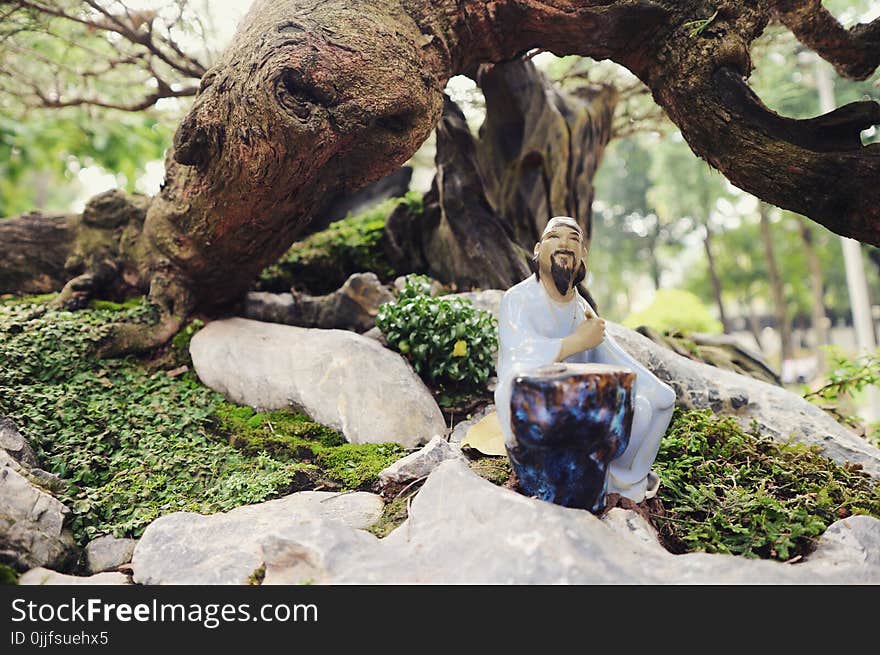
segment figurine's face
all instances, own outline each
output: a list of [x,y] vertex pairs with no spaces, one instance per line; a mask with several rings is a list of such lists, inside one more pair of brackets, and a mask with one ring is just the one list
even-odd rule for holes
[[537,260],[541,276],[552,278],[559,292],[564,295],[570,290],[577,272],[587,256],[586,248],[578,231],[571,227],[559,225],[548,231],[536,245],[534,253]]

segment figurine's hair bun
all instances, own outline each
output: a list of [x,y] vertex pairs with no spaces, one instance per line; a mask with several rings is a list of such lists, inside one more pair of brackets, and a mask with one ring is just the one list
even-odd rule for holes
[[577,231],[581,239],[583,239],[583,230],[574,218],[566,216],[556,216],[549,220],[541,235],[541,239],[552,229],[558,226],[562,226],[569,227]]

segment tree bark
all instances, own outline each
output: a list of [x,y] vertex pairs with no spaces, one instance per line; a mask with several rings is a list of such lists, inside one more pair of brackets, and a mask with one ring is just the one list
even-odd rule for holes
[[50,215],[35,213],[0,220],[0,293],[18,293],[22,294],[45,293],[62,290],[56,302],[74,308],[94,294],[120,301],[132,293],[146,293],[150,281],[141,275],[146,254],[141,248],[139,240],[150,199],[143,196],[130,196],[118,191],[110,191],[98,195],[90,200],[82,214]]
[[830,322],[826,315],[826,310],[824,302],[824,286],[822,268],[814,243],[814,231],[803,216],[798,216],[798,223],[809,272],[812,297],[811,310],[811,320],[818,365],[817,374],[824,373],[825,355],[821,347],[829,343],[828,330]]
[[528,276],[531,253],[550,217],[563,213],[577,219],[589,241],[592,225],[592,180],[610,136],[616,92],[608,87],[598,87],[575,98],[556,91],[532,63],[522,59],[482,68],[477,76],[486,98],[486,118],[475,140],[461,111],[448,97],[436,133],[436,177],[424,203],[424,214],[414,215],[403,205],[388,220],[386,231],[389,258],[399,272],[424,272],[445,283],[454,283],[460,288],[508,288]]
[[461,290],[476,288],[509,288],[529,275],[528,260],[530,253],[513,242],[510,226],[496,213],[488,202],[477,166],[474,141],[463,114],[454,102],[447,97],[443,114],[437,129],[436,174],[431,189],[424,199],[422,214],[413,214],[406,205],[400,205],[386,222],[385,236],[386,252],[396,271],[426,273],[443,283],[454,284]]
[[593,179],[611,136],[613,115],[617,100],[617,91],[611,86],[584,87],[575,95],[561,93],[535,67],[531,61],[515,60],[502,65],[482,66],[476,79],[485,97],[486,119],[480,128],[477,149],[480,173],[490,203],[512,228],[515,242],[530,251],[538,240],[549,219],[557,215],[568,215],[578,221],[589,243],[592,233]]
[[[773,204],[805,214],[837,233],[880,245],[880,144],[861,146],[860,131],[880,121],[880,104],[856,102],[814,119],[794,120],[778,116],[762,104],[743,80],[750,71],[749,44],[762,33],[777,2],[762,3],[733,0],[711,6],[700,0],[496,0],[489,2],[470,0],[256,0],[226,52],[202,79],[194,104],[178,129],[167,161],[165,184],[148,209],[140,244],[139,277],[150,280],[150,296],[166,320],[158,334],[122,337],[125,349],[150,347],[191,311],[220,307],[240,299],[260,270],[283,254],[327,198],[365,186],[398,168],[428,136],[442,114],[442,91],[451,75],[477,70],[479,64],[508,61],[533,48],[616,61],[644,81],[695,152],[740,187]],[[788,14],[787,25],[808,42],[804,15]],[[877,20],[862,32],[845,35],[858,44],[871,43]],[[817,46],[819,54],[833,60],[844,59],[845,51]],[[870,59],[855,68],[859,75],[875,63]],[[692,27],[696,19],[706,20],[699,31]]]
[[723,332],[728,335],[730,329],[726,314],[722,297],[722,285],[716,268],[712,250],[712,232],[707,220],[704,226],[706,231],[704,239],[704,248],[707,258],[709,273],[714,295],[719,312],[719,318],[722,324]]
[[791,333],[791,326],[787,315],[783,282],[778,266],[773,244],[773,238],[769,218],[769,207],[764,202],[759,202],[760,225],[762,239],[770,286],[774,304],[774,313],[777,329],[779,330],[781,345],[781,361],[793,358],[793,353]]

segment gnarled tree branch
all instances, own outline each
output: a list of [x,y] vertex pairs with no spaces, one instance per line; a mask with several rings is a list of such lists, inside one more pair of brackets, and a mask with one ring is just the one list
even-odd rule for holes
[[823,6],[821,0],[773,0],[773,5],[775,13],[779,19],[800,41],[834,66],[841,76],[859,80],[867,78],[880,64],[880,17],[869,23],[861,23],[847,29]]

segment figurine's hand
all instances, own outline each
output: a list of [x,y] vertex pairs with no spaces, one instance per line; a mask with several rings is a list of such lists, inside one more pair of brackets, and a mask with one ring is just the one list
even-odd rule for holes
[[588,316],[585,321],[578,326],[573,334],[577,339],[577,343],[580,347],[579,350],[584,350],[593,348],[602,343],[604,337],[605,321],[599,317]]
[[598,346],[604,339],[605,320],[592,316],[587,316],[586,320],[578,326],[572,334],[563,339],[561,348],[556,361],[562,361],[574,354]]

